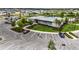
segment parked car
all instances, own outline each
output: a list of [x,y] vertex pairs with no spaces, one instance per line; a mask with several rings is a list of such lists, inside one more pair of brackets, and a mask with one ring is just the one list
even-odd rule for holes
[[64,33],[61,33],[60,31],[59,35],[61,38],[65,38],[65,37]]
[[12,24],[10,22],[6,21],[5,20],[5,24]]
[[30,30],[25,30],[24,29],[23,34],[26,34],[30,32]]

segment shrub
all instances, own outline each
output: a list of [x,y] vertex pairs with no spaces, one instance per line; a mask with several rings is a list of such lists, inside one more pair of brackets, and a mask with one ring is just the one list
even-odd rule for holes
[[23,18],[21,21],[23,21],[21,22],[25,24],[26,23],[26,19]]
[[51,40],[50,40],[48,45],[48,49],[51,50],[56,50],[55,46],[53,45],[55,45],[53,41]]
[[22,27],[15,27],[13,28],[11,29],[17,32],[22,32],[23,31]]
[[11,24],[13,26],[15,26],[15,21],[12,21]]
[[33,23],[32,21],[28,21],[28,22],[31,26]]

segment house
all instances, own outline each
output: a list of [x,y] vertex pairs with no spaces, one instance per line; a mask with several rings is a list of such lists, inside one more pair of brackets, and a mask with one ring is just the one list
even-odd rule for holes
[[50,26],[55,27],[60,27],[60,25],[56,24],[55,20],[57,19],[60,20],[63,18],[59,17],[51,17],[41,16],[37,16],[35,17],[30,17],[26,20],[28,21],[32,21],[34,23],[38,23]]

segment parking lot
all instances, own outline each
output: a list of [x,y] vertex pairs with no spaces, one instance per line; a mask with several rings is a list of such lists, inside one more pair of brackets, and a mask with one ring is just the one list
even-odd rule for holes
[[[66,37],[65,38],[61,38],[58,34],[52,34],[44,33],[36,32],[32,32],[32,31],[26,34],[14,32],[15,31],[10,30],[11,26],[8,24],[3,23],[6,21],[1,21],[0,24],[0,35],[2,38],[2,40],[0,40],[0,50],[48,50],[48,42],[51,40],[53,40],[55,44],[56,49],[59,50],[78,50],[79,48],[79,37],[77,40],[73,40]],[[61,45],[64,44],[65,44],[65,46]],[[75,33],[75,34],[79,34],[79,33]]]

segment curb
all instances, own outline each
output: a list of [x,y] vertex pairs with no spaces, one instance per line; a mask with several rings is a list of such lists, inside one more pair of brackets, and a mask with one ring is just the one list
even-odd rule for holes
[[32,31],[32,32],[41,33],[52,34],[58,34],[58,32],[47,32],[39,31],[30,29],[26,29]]

